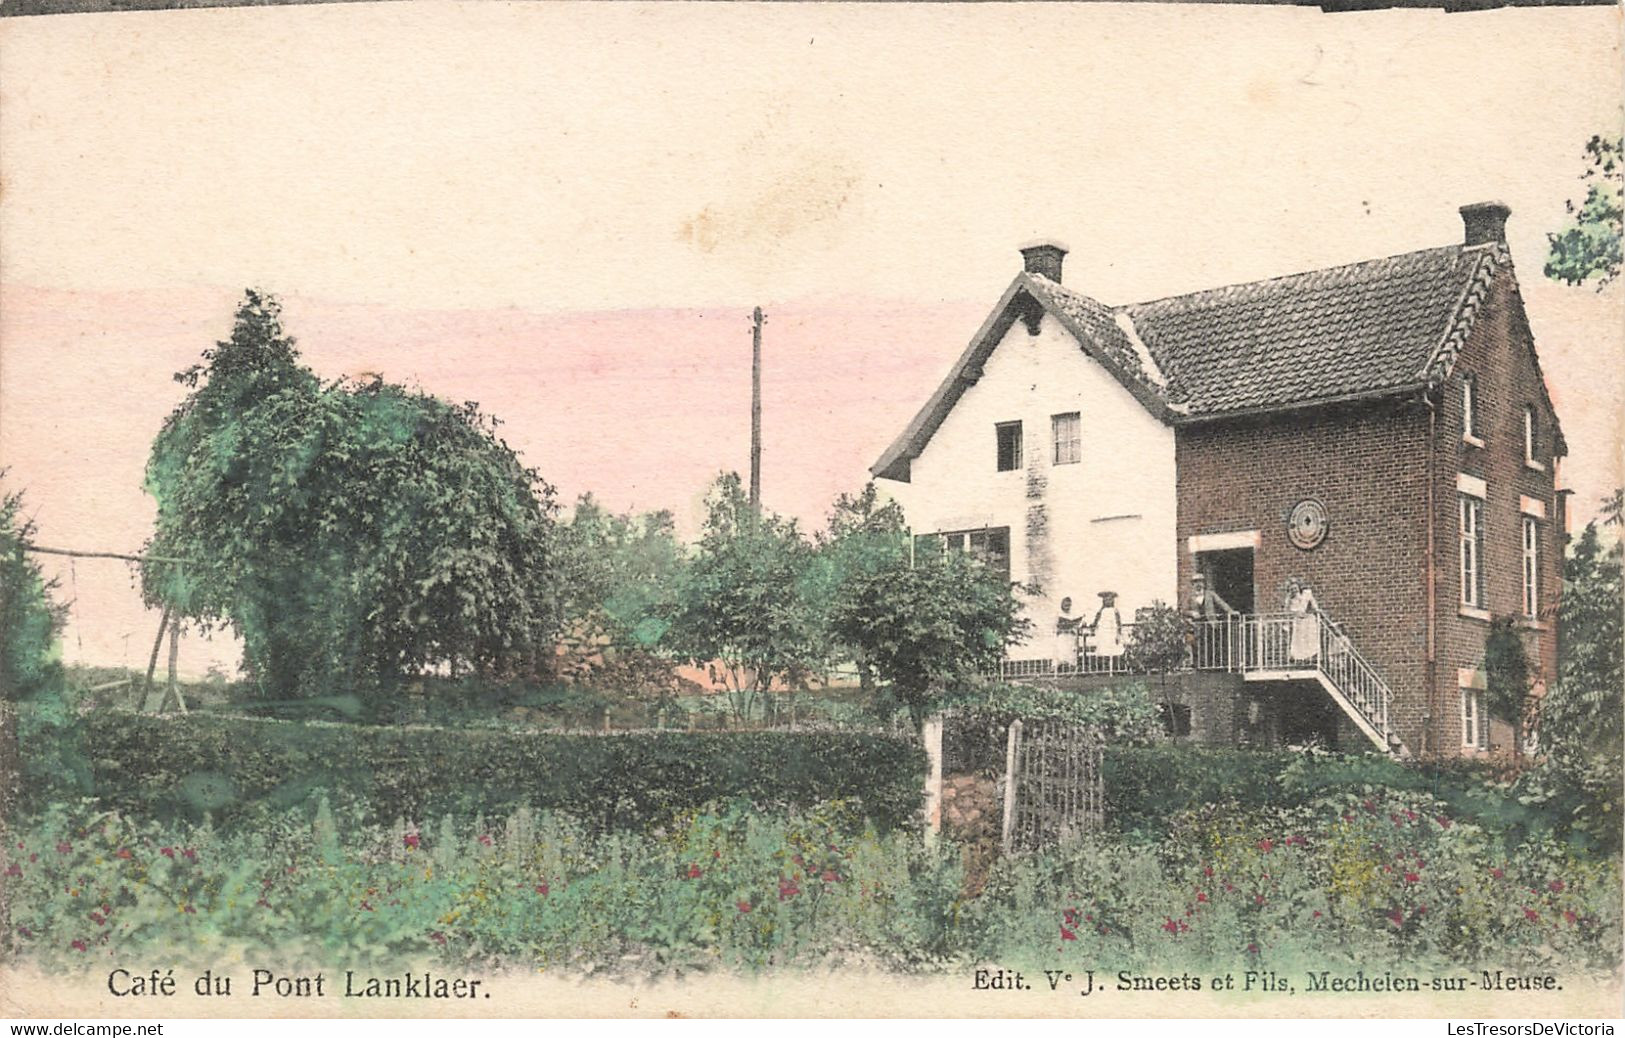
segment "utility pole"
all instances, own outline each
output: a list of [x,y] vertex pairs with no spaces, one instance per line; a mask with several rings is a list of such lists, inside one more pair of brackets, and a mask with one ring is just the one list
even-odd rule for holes
[[752,318],[752,385],[749,501],[753,511],[760,512],[761,503],[761,361],[762,328],[765,320],[760,306],[754,308]]

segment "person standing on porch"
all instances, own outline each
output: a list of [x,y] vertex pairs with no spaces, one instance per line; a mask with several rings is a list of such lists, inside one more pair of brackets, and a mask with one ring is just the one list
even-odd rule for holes
[[1099,593],[1102,603],[1095,616],[1092,634],[1092,644],[1093,654],[1097,656],[1111,657],[1122,656],[1124,649],[1121,634],[1121,617],[1116,604],[1117,593],[1112,591],[1103,591]]
[[1291,617],[1291,632],[1289,654],[1292,661],[1309,661],[1318,658],[1320,647],[1320,618],[1317,604],[1312,591],[1306,584],[1296,578],[1288,580],[1286,605]]
[[1060,613],[1056,622],[1055,662],[1058,669],[1062,667],[1072,668],[1077,666],[1079,658],[1079,640],[1081,617],[1072,616],[1072,598],[1063,596],[1060,605]]

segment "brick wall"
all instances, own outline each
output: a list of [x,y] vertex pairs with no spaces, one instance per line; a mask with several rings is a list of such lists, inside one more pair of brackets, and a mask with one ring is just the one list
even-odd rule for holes
[[[1419,400],[1382,402],[1255,419],[1211,423],[1177,428],[1179,584],[1189,587],[1193,558],[1187,546],[1190,536],[1256,530],[1260,541],[1254,555],[1254,592],[1258,611],[1277,612],[1285,609],[1284,581],[1293,576],[1309,583],[1323,612],[1347,627],[1357,649],[1373,663],[1394,692],[1391,719],[1408,746],[1416,747],[1429,706],[1427,663],[1426,529],[1428,410]],[[1323,542],[1309,551],[1294,546],[1288,536],[1288,518],[1295,504],[1306,498],[1318,499],[1326,508],[1329,526]]]
[[[1436,520],[1441,542],[1438,593],[1438,750],[1445,755],[1475,752],[1463,749],[1457,670],[1481,667],[1488,620],[1462,614],[1458,541],[1457,475],[1463,473],[1483,480],[1487,491],[1483,509],[1485,610],[1493,616],[1522,614],[1522,497],[1541,502],[1547,517],[1539,523],[1539,610],[1547,615],[1538,623],[1525,623],[1525,648],[1542,682],[1555,680],[1557,635],[1554,612],[1561,589],[1564,532],[1555,490],[1555,420],[1540,391],[1540,376],[1529,347],[1528,329],[1511,275],[1503,272],[1492,286],[1483,310],[1441,394]],[[1463,380],[1473,378],[1480,446],[1463,439]],[[1536,407],[1538,470],[1524,463],[1524,407]],[[1491,753],[1506,753],[1511,747],[1511,727],[1498,723],[1491,725]]]
[[[1522,502],[1539,501],[1540,622],[1525,623],[1527,651],[1542,683],[1555,679],[1557,633],[1553,613],[1561,587],[1564,530],[1554,489],[1556,420],[1542,396],[1522,308],[1510,272],[1498,276],[1452,373],[1436,398],[1437,414],[1416,398],[1177,428],[1179,587],[1187,590],[1192,572],[1190,536],[1257,530],[1254,588],[1258,611],[1279,611],[1284,605],[1283,582],[1294,575],[1310,584],[1323,611],[1348,628],[1357,649],[1373,663],[1395,693],[1392,720],[1409,749],[1418,754],[1452,756],[1476,752],[1463,747],[1458,669],[1481,667],[1488,620],[1460,610],[1458,474],[1484,480],[1487,490],[1482,513],[1485,611],[1492,616],[1522,613]],[[1297,549],[1287,537],[1287,517],[1298,500],[1313,497],[1325,504],[1330,522],[1324,542],[1312,550]],[[1480,446],[1464,439],[1462,380],[1473,377]],[[1538,469],[1524,463],[1524,407],[1536,408]],[[1510,727],[1491,725],[1491,753],[1510,750]],[[1428,490],[1432,479],[1432,570],[1429,562]],[[1436,622],[1431,666],[1428,620],[1430,607]]]

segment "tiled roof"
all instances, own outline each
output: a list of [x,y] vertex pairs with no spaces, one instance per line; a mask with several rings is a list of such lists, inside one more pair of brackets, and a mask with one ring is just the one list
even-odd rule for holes
[[1464,335],[1497,265],[1496,248],[1454,245],[1263,281],[1220,288],[1121,308],[1169,381],[1167,398],[1189,417],[1212,416],[1298,405],[1419,386],[1428,380],[1437,353]]
[[1291,408],[1420,388],[1446,375],[1495,274],[1508,261],[1504,244],[1454,245],[1114,308],[1034,273],[1019,274],[944,384],[871,470],[882,477],[908,479],[908,460],[917,456],[1014,317],[1011,311],[1027,296],[1066,325],[1082,346],[1163,421],[1177,422]]

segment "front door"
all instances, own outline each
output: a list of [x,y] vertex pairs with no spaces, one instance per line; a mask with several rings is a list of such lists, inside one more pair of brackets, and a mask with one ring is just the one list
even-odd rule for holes
[[1252,547],[1197,552],[1196,557],[1196,570],[1206,575],[1208,586],[1236,612],[1247,614],[1255,612],[1254,577],[1254,556]]

